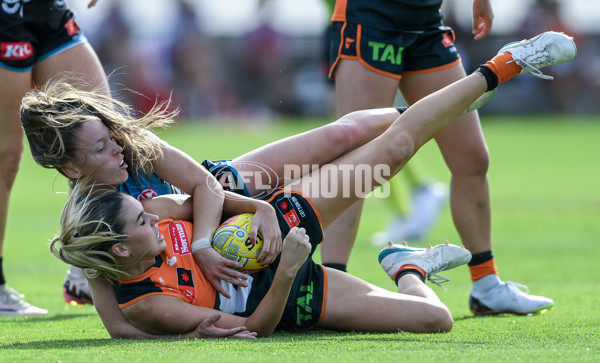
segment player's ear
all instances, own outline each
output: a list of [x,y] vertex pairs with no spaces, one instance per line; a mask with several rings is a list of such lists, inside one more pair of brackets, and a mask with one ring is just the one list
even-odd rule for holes
[[130,256],[130,252],[128,248],[121,242],[119,242],[114,244],[111,248],[112,252],[116,255],[122,257],[128,257]]
[[70,163],[67,163],[66,166],[62,167],[61,169],[65,176],[66,175],[68,178],[73,179],[78,179],[82,176],[81,172]]

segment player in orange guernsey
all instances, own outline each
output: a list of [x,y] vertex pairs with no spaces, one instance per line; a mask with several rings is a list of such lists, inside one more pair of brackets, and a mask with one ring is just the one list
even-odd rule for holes
[[[215,309],[224,312],[216,327],[227,328],[243,326],[261,336],[269,336],[276,327],[304,329],[316,326],[328,329],[390,332],[395,331],[428,332],[447,331],[452,328],[452,318],[448,309],[424,282],[428,279],[433,282],[443,281],[438,272],[467,263],[471,256],[466,249],[447,244],[425,249],[391,244],[380,252],[379,261],[386,272],[398,285],[398,293],[379,288],[345,273],[317,265],[308,257],[322,238],[322,227],[330,226],[344,210],[398,173],[423,144],[443,131],[470,106],[505,81],[520,73],[539,72],[539,68],[568,61],[575,57],[576,49],[572,39],[564,34],[549,32],[529,40],[503,47],[499,54],[472,74],[420,100],[400,116],[379,136],[275,191],[265,197],[276,211],[282,236],[286,236],[281,255],[273,264],[249,277],[248,291],[242,291],[223,301],[211,288],[197,290],[194,281],[202,283],[202,278],[195,274],[196,265],[175,266],[186,244],[182,243],[177,256],[173,242],[169,251],[156,222],[169,218],[176,220],[191,219],[191,198],[173,203],[173,199],[153,198],[143,207],[137,200],[113,190],[87,193],[83,183],[77,183],[61,218],[61,234],[52,242],[52,252],[65,262],[84,269],[90,278],[121,281],[116,291],[123,312],[135,326],[152,334],[190,333],[196,326],[215,314]],[[222,218],[247,212],[243,204],[225,204]],[[154,274],[156,268],[171,273],[179,268],[190,270],[167,278]],[[307,190],[311,200],[298,194]],[[182,225],[174,236],[181,238]],[[208,304],[214,297],[214,306],[198,306]],[[204,296],[195,306],[196,296]],[[324,190],[317,190],[314,186],[325,186]],[[541,308],[552,308],[551,302]],[[331,196],[331,190],[340,191]]]

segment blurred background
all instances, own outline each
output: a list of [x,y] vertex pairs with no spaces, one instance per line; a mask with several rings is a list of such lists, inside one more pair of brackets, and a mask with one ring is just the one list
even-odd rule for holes
[[[126,0],[100,0],[95,7],[87,9],[88,0],[72,0],[68,2],[76,12],[79,24],[98,54],[117,97],[141,111],[147,110],[158,100],[172,98],[182,111],[182,119],[204,121],[230,119],[264,121],[281,116],[329,116],[334,114],[333,83],[327,79],[328,65],[328,42],[326,34],[331,12],[324,0]],[[492,1],[495,17],[492,35],[475,42],[471,34],[471,14],[472,0],[445,0],[443,9],[445,22],[454,28],[457,39],[456,44],[468,74],[497,52],[504,43],[531,37],[546,30],[563,31],[575,37],[579,53],[575,61],[546,69],[544,73],[556,76],[554,81],[544,81],[531,76],[519,77],[503,86],[492,101],[480,113],[485,114],[526,114],[563,113],[592,114],[600,112],[600,0],[512,0]]]

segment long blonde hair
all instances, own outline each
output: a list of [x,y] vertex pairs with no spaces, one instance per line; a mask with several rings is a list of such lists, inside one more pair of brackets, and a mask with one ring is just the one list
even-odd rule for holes
[[76,133],[84,122],[97,117],[107,126],[112,137],[122,147],[125,160],[135,174],[148,176],[153,171],[152,162],[163,155],[159,138],[149,131],[154,128],[170,126],[179,110],[169,111],[170,101],[155,104],[149,112],[139,117],[135,117],[130,107],[124,103],[98,93],[81,90],[63,79],[50,80],[42,87],[29,91],[22,100],[20,111],[21,124],[28,140],[33,158],[42,167],[55,169],[65,176],[63,169],[74,157]]
[[50,247],[51,252],[65,263],[81,268],[88,278],[100,278],[110,282],[131,276],[125,270],[131,263],[125,264],[111,253],[111,249],[114,244],[125,241],[130,237],[124,233],[125,225],[123,215],[123,201],[125,197],[122,193],[117,192],[112,186],[104,185],[92,185],[86,182],[80,182],[75,184],[61,215],[60,232],[51,242]]

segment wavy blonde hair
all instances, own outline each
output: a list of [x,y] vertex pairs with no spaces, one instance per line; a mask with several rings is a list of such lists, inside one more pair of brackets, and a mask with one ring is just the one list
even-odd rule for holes
[[[50,80],[42,87],[29,91],[22,100],[20,111],[21,124],[28,140],[33,158],[42,167],[55,169],[65,176],[63,170],[67,163],[74,159],[76,135],[79,129],[84,122],[97,117],[107,126],[112,137],[122,147],[125,160],[132,168],[134,173],[148,176],[153,170],[152,162],[163,156],[159,138],[148,130],[171,125],[179,110],[169,111],[171,100],[156,104],[149,112],[136,118],[128,105],[115,99],[98,93],[82,90],[63,79]],[[71,179],[71,187],[75,183]]]
[[112,282],[131,276],[125,270],[136,262],[132,259],[126,263],[112,254],[111,249],[114,244],[125,241],[130,237],[124,232],[125,226],[123,215],[123,202],[125,195],[115,190],[111,185],[91,185],[88,178],[85,182],[76,183],[63,210],[60,223],[61,227],[58,235],[51,241],[50,250],[55,256],[66,263],[82,269],[87,278],[99,278]]

